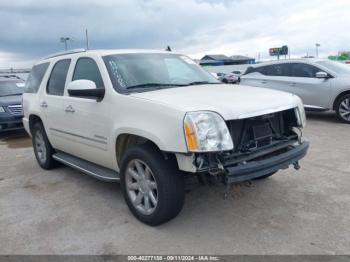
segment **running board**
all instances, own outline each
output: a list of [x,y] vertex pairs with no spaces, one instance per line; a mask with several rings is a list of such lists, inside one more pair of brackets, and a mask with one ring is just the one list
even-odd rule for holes
[[120,180],[119,175],[117,172],[90,162],[71,155],[61,152],[57,153],[56,153],[52,156],[55,160],[75,169],[80,171],[97,179],[108,182],[117,182]]

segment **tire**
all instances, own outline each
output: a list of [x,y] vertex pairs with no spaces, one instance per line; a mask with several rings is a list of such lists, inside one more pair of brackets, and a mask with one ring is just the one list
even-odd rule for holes
[[[148,144],[134,147],[128,150],[123,158],[121,166],[121,186],[125,200],[130,210],[137,219],[146,224],[152,226],[156,226],[166,222],[176,217],[180,212],[183,206],[185,198],[185,188],[184,177],[178,169],[175,159],[170,158],[166,160],[159,150],[155,146]],[[135,172],[140,175],[135,176]]]
[[277,171],[275,172],[270,173],[260,177],[253,179],[256,180],[260,180],[265,179],[275,174],[276,173],[277,173]]
[[223,79],[222,82],[227,84],[228,82],[228,80],[227,79]]
[[48,170],[53,168],[57,166],[58,164],[52,157],[52,156],[55,152],[55,151],[52,147],[48,139],[44,128],[42,124],[43,123],[37,122],[39,123],[35,123],[32,129],[32,142],[35,155],[37,161],[41,168]]
[[337,100],[335,108],[338,118],[338,119],[344,123],[350,124],[350,94],[349,94],[341,97]]

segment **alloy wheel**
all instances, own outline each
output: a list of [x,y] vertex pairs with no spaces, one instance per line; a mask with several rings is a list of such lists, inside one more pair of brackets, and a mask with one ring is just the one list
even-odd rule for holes
[[135,160],[130,161],[127,167],[125,175],[126,190],[133,206],[140,212],[145,215],[149,215],[153,213],[157,206],[158,202],[158,189],[156,181],[152,172],[148,165],[142,161],[137,159],[133,159]]
[[45,141],[43,135],[40,130],[37,130],[36,134],[35,135],[35,147],[38,159],[40,162],[41,163],[45,163],[46,159],[46,146]]
[[350,98],[348,98],[344,100],[340,103],[339,108],[339,115],[346,121],[350,121]]

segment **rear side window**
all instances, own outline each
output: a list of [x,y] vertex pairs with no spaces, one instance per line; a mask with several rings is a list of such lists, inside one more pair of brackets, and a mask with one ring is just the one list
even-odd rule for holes
[[274,65],[270,65],[256,68],[254,71],[258,72],[264,75],[271,76],[288,76],[288,64],[276,64]]
[[316,78],[316,73],[322,70],[312,65],[301,63],[291,63],[290,66],[291,76],[296,77]]
[[98,67],[96,63],[93,59],[89,58],[81,58],[77,61],[72,81],[73,80],[82,80],[80,79],[89,80],[95,82],[97,88],[103,88],[104,86],[102,78]]
[[62,96],[64,92],[64,88],[65,86],[67,73],[70,65],[71,60],[69,59],[65,59],[57,62],[54,67],[51,73],[49,80],[47,84],[47,93],[51,95],[53,95]]
[[41,64],[40,64],[33,66],[33,67],[28,78],[26,82],[25,91],[27,93],[37,93],[38,90],[49,65],[49,62]]

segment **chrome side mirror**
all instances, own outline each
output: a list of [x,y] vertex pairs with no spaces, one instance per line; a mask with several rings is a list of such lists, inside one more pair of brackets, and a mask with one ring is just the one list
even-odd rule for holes
[[316,73],[316,78],[321,78],[325,79],[329,78],[328,73],[321,71]]

